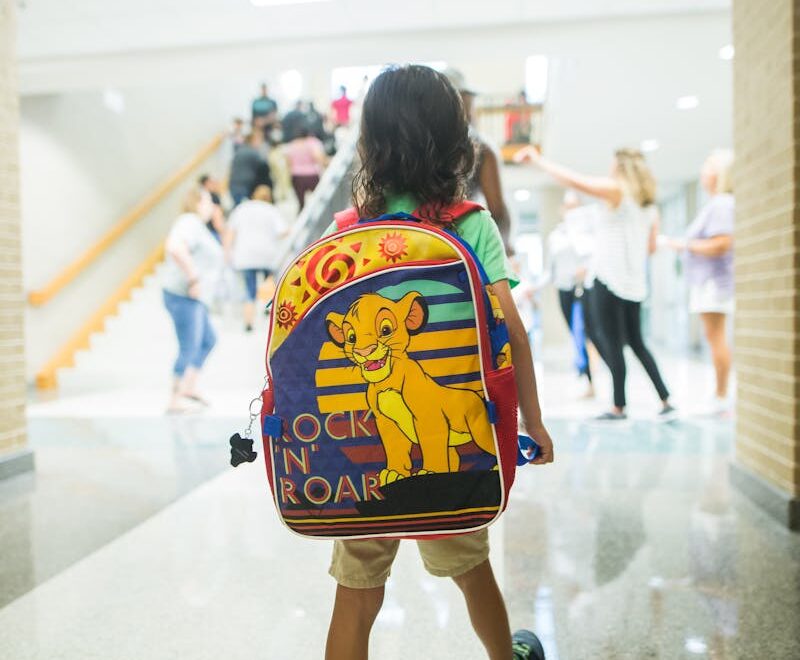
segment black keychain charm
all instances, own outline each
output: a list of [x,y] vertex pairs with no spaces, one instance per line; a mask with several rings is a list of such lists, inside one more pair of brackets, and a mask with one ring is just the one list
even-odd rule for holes
[[257,453],[253,449],[253,440],[250,438],[242,438],[239,433],[235,433],[229,440],[231,449],[231,456],[230,463],[234,468],[244,462],[253,462],[257,457]]
[[[261,395],[251,400],[249,407],[249,423],[243,434],[237,432],[229,439],[231,455],[230,463],[234,468],[244,462],[254,462],[258,454],[253,448],[252,430],[255,420],[259,418],[262,400]],[[267,377],[265,376],[262,391],[266,387]],[[254,412],[253,404],[256,404]]]

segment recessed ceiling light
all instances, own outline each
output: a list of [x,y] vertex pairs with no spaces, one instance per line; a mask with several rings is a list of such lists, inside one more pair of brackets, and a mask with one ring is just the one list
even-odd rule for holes
[[676,102],[676,108],[680,110],[688,110],[692,109],[697,108],[699,104],[699,100],[697,96],[687,95],[678,98]]
[[124,113],[125,105],[125,100],[123,95],[119,90],[112,88],[106,88],[103,93],[103,101],[105,106],[112,111],[118,114]]
[[660,148],[660,143],[655,139],[644,139],[640,144],[640,150],[645,153],[652,152]]
[[514,191],[514,199],[519,202],[525,202],[531,200],[531,194],[530,190],[524,189],[518,189]]
[[708,651],[708,645],[702,638],[696,637],[688,637],[685,641],[685,648],[689,653],[703,655]]
[[735,49],[733,44],[727,44],[719,49],[719,58],[723,60],[733,60],[735,53]]
[[263,7],[287,5],[305,4],[325,2],[329,2],[332,0],[250,0],[251,4],[257,7]]

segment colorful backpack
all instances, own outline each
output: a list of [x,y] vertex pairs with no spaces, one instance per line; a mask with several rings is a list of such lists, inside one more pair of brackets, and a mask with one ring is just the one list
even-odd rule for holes
[[[492,523],[505,508],[515,473],[517,454],[517,397],[507,329],[500,306],[472,249],[453,232],[421,222],[415,215],[396,214],[363,221],[351,210],[336,215],[338,231],[315,242],[297,257],[278,280],[272,305],[267,352],[267,380],[261,415],[266,468],[276,507],[283,522],[297,534],[320,538],[431,537],[476,530]],[[482,207],[466,202],[440,212],[438,217],[453,221]]]

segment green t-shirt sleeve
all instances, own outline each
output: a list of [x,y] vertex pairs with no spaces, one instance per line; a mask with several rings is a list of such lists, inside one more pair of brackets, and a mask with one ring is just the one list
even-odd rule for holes
[[457,230],[462,239],[471,246],[486,272],[489,282],[493,283],[504,279],[508,280],[511,287],[516,286],[519,282],[512,269],[506,255],[501,235],[496,223],[489,212],[485,210],[468,215],[458,223]]
[[336,231],[337,231],[337,227],[335,219],[334,221],[329,224],[329,225],[324,231],[320,237],[321,238],[330,235]]

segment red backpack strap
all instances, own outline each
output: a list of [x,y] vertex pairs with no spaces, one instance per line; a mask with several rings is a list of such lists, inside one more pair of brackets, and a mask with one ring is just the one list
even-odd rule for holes
[[471,213],[484,210],[484,207],[477,203],[469,201],[463,201],[433,212],[423,205],[416,210],[411,214],[421,218],[429,219],[434,215],[438,221],[444,223],[451,223]]
[[335,213],[334,218],[336,224],[337,230],[342,230],[354,225],[359,222],[359,214],[355,208],[351,207],[342,211]]
[[[484,207],[477,203],[469,201],[463,201],[458,203],[433,212],[423,205],[410,214],[418,218],[427,219],[434,215],[438,221],[444,223],[451,223],[471,213],[484,210]],[[334,218],[336,224],[337,230],[342,230],[350,227],[356,224],[360,220],[360,216],[355,208],[351,207],[342,211],[335,213]]]

